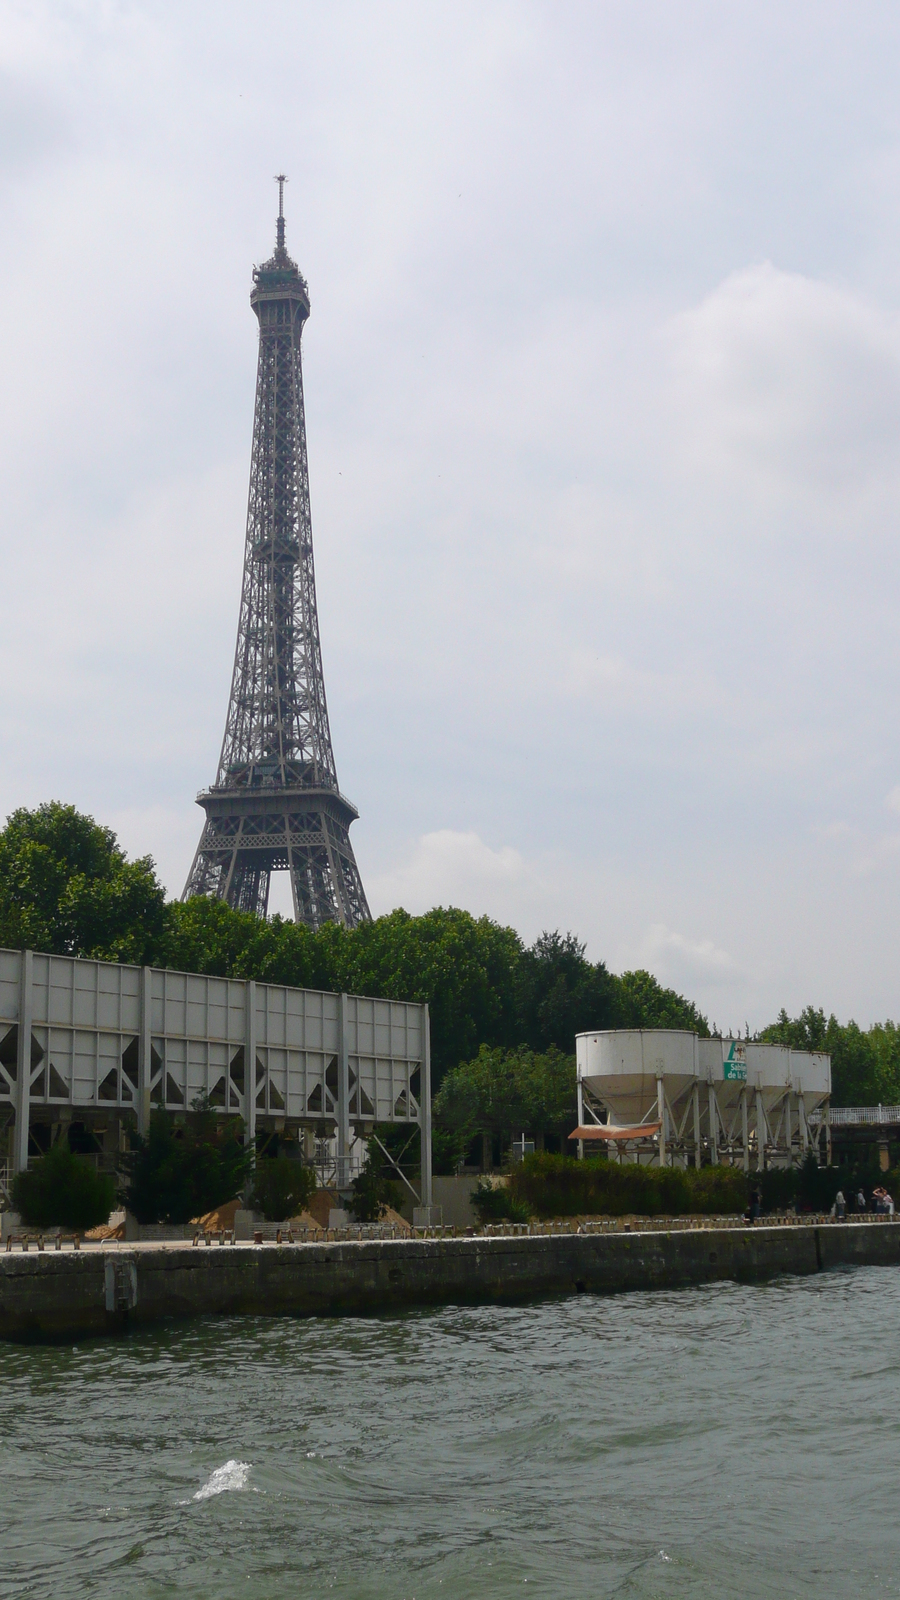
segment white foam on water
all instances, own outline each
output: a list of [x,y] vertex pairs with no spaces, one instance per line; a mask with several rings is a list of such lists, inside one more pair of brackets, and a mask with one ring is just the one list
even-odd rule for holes
[[213,1471],[208,1480],[192,1497],[194,1501],[201,1501],[225,1492],[234,1491],[242,1491],[246,1489],[252,1464],[232,1459]]

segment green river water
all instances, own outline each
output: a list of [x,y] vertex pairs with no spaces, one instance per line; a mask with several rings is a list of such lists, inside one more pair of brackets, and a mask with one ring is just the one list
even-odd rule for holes
[[900,1341],[900,1271],[865,1268],[767,1284],[558,1300],[523,1307],[451,1308],[384,1318],[307,1321],[240,1319],[196,1322],[72,1347],[1,1347],[2,1540],[0,1597],[277,1599],[410,1600],[524,1597],[809,1597],[869,1600],[900,1593]]

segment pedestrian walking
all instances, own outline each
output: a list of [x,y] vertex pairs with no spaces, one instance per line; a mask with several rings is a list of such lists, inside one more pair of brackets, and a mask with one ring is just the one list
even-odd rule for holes
[[894,1203],[892,1198],[886,1190],[882,1191],[884,1211],[888,1216],[893,1217],[894,1213]]
[[865,1214],[867,1210],[867,1204],[865,1194],[862,1188],[859,1188],[856,1198],[856,1210],[861,1214]]
[[845,1219],[846,1211],[846,1201],[843,1192],[839,1189],[836,1194],[835,1199],[835,1211],[837,1220],[842,1221]]

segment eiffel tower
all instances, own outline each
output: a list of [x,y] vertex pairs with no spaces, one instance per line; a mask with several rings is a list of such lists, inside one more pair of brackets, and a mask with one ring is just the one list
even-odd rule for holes
[[315,929],[330,921],[353,927],[371,918],[348,832],[357,810],[339,791],[327,712],[316,603],[301,360],[301,332],[311,310],[307,284],[285,248],[284,175],[280,175],[275,255],[254,270],[250,301],[259,323],[259,350],[241,607],[229,708],[216,782],[197,798],[207,817],[183,896],[212,895],[243,911],[266,916],[271,873],[289,872],[295,920]]

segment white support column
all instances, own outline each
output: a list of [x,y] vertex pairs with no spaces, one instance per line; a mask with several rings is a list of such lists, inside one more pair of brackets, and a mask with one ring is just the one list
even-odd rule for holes
[[[579,1128],[584,1126],[584,1101],[582,1081],[578,1076],[576,1082],[577,1110],[577,1120]],[[580,1139],[577,1142],[577,1159],[581,1160],[584,1156],[584,1141]]]
[[432,1105],[431,1082],[430,1019],[428,1004],[423,1005],[423,1057],[421,1071],[420,1113],[421,1173],[420,1183],[422,1207],[432,1207]]
[[765,1156],[766,1122],[761,1090],[757,1086],[756,1093],[756,1105],[757,1151],[757,1171],[765,1171]]
[[138,1050],[137,1130],[139,1135],[145,1138],[149,1132],[151,1109],[152,1048],[151,1037],[152,976],[151,968],[144,966],[141,971],[140,986],[140,1028]]
[[824,1122],[826,1137],[826,1165],[830,1167],[832,1164],[832,1139],[830,1117],[830,1101],[824,1106]]
[[801,1151],[805,1157],[809,1147],[809,1137],[804,1095],[801,1092],[798,1096],[798,1109]]
[[15,1104],[14,1167],[17,1172],[27,1170],[28,1159],[30,1102],[33,1000],[33,953],[29,950],[22,950],[20,960],[20,972],[17,1047],[17,1071]]
[[350,1147],[349,1108],[349,1031],[348,996],[342,992],[340,996],[340,1012],[338,1067],[337,1124],[337,1151],[340,1181],[345,1184],[348,1178],[347,1163]]
[[712,1164],[718,1164],[719,1159],[718,1148],[718,1111],[713,1083],[709,1082],[708,1092],[709,1130],[710,1156]]
[[695,1148],[694,1163],[696,1170],[701,1167],[701,1136],[700,1113],[700,1089],[699,1082],[695,1082],[692,1093],[693,1103],[694,1144]]
[[664,1080],[663,1076],[657,1076],[657,1105],[660,1121],[659,1144],[659,1159],[660,1167],[665,1167],[667,1163],[666,1147],[667,1143],[667,1119]]
[[743,1142],[743,1170],[749,1174],[749,1130],[747,1097],[749,1091],[745,1086],[741,1091],[742,1138]]
[[256,980],[246,980],[245,985],[245,1033],[244,1056],[244,1111],[245,1137],[248,1147],[255,1152],[257,1096],[256,1077],[257,1033],[256,1000]]

